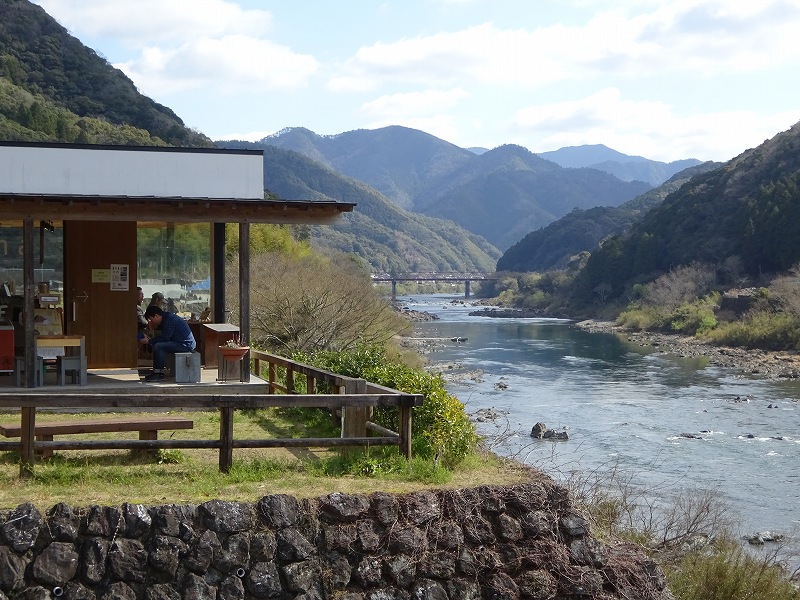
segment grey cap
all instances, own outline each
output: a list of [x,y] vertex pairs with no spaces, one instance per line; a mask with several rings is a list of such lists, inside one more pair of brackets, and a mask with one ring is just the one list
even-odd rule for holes
[[152,300],[157,300],[155,299],[163,300],[166,298],[162,292],[155,292],[152,296]]

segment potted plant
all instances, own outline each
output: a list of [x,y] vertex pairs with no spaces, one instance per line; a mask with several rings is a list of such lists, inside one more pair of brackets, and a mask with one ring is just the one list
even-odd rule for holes
[[222,345],[219,346],[219,353],[226,359],[241,359],[249,350],[249,346],[242,345],[238,337],[232,339],[227,341]]

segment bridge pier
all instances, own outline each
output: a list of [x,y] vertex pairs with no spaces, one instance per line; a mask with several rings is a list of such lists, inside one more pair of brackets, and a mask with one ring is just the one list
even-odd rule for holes
[[396,290],[397,282],[394,278],[391,281],[391,298],[393,301],[396,300]]
[[469,279],[465,280],[465,299],[470,297],[470,285],[471,281]]

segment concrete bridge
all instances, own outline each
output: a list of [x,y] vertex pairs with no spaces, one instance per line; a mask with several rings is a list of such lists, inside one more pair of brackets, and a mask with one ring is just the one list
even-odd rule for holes
[[370,279],[374,282],[391,282],[391,298],[396,300],[396,286],[398,281],[433,282],[464,282],[465,288],[465,298],[469,298],[471,292],[470,287],[471,281],[495,280],[494,274],[489,274],[477,272],[473,273],[411,273],[391,275],[391,274],[372,274]]

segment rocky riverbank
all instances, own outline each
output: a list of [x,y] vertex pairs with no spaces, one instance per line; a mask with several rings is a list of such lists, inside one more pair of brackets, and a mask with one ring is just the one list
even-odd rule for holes
[[611,322],[588,320],[577,322],[576,326],[591,332],[613,333],[625,337],[628,341],[644,347],[651,347],[660,353],[671,354],[682,357],[706,357],[710,364],[735,370],[744,375],[776,379],[800,379],[800,353],[784,351],[776,352],[713,345],[704,343],[693,337],[674,334],[667,334],[651,332],[630,331]]

